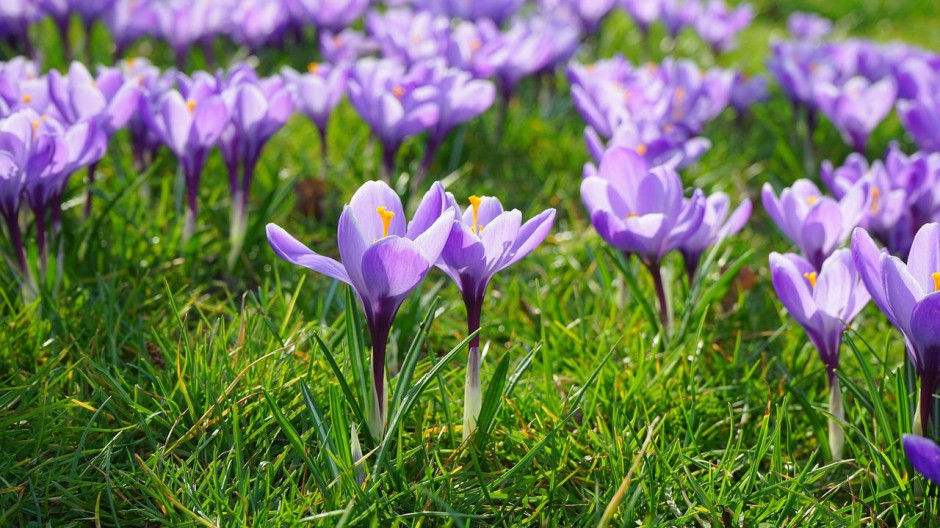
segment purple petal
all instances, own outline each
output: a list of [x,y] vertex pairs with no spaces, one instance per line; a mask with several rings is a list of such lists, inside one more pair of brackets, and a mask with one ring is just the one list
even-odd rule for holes
[[940,485],[940,446],[931,440],[920,436],[904,434],[902,440],[905,453],[912,466],[920,473],[929,480]]
[[408,239],[396,237],[387,237],[371,245],[364,253],[362,259],[362,271],[367,284],[370,299],[374,301],[387,298],[400,298],[411,292],[424,278],[430,267],[430,263],[418,248],[415,242]]
[[343,265],[332,259],[317,254],[275,224],[269,223],[266,227],[268,241],[274,251],[283,259],[294,264],[302,266],[350,285],[350,279]]
[[384,230],[383,221],[376,209],[383,207],[388,211],[393,213],[387,234],[402,237],[406,235],[406,220],[399,196],[385,183],[381,181],[369,181],[362,185],[351,198],[349,205],[351,211],[357,218],[364,240],[382,239],[386,234]]

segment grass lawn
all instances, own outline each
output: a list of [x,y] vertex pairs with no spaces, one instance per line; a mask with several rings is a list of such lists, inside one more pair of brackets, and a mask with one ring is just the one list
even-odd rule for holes
[[[342,206],[362,182],[378,178],[380,157],[366,126],[345,101],[331,121],[329,167],[315,198],[298,199],[294,185],[321,172],[316,127],[298,115],[265,148],[252,192],[248,241],[233,274],[224,271],[230,208],[226,175],[217,151],[211,155],[200,195],[201,226],[184,246],[174,158],[165,150],[145,174],[133,172],[127,132],[111,139],[90,220],[82,220],[82,189],[76,176],[66,201],[64,282],[59,292],[24,308],[15,274],[0,265],[0,526],[595,526],[616,494],[622,499],[611,526],[931,526],[940,511],[937,493],[908,465],[900,445],[901,432],[910,432],[915,388],[904,372],[904,341],[872,304],[846,335],[839,375],[846,400],[846,460],[829,463],[825,369],[801,328],[782,309],[770,283],[767,255],[791,248],[759,207],[760,184],[788,185],[826,158],[840,164],[849,151],[828,121],[815,132],[816,158],[809,161],[782,93],[739,121],[729,109],[705,130],[714,148],[682,174],[685,183],[755,201],[755,212],[745,230],[712,254],[701,283],[690,290],[676,254],[666,261],[677,328],[664,338],[647,315],[655,296],[646,271],[609,250],[590,225],[579,196],[582,163],[589,159],[582,140],[583,123],[572,105],[563,73],[548,82],[525,81],[502,122],[495,108],[450,136],[432,166],[428,180],[441,179],[463,204],[468,194],[494,195],[529,217],[550,206],[559,210],[554,231],[537,251],[493,280],[483,312],[484,415],[479,433],[461,443],[466,331],[464,306],[452,281],[436,270],[405,303],[392,330],[388,368],[392,401],[389,438],[378,445],[364,433],[358,373],[369,354],[364,323],[345,286],[277,259],[265,240],[264,224],[274,221],[317,250],[335,256],[336,221]],[[837,18],[836,34],[905,41],[940,52],[940,5],[933,1],[760,1],[757,19],[719,64],[762,73],[770,39],[783,36],[786,16],[797,8]],[[641,40],[626,15],[618,13],[581,49],[580,61],[622,54],[639,60]],[[302,69],[311,58],[311,45],[261,53],[257,69],[272,74],[285,64]],[[915,149],[893,113],[870,141],[869,158],[881,157],[892,139],[910,153]],[[672,54],[714,65],[715,61],[691,32],[671,48],[653,45],[654,60]],[[51,67],[63,68],[57,36],[48,20],[31,32]],[[366,479],[359,487],[348,440],[352,422],[359,424]],[[398,163],[407,171],[417,167],[424,147],[414,140],[405,144]],[[98,26],[93,41],[94,62],[109,62],[106,30]],[[143,43],[135,51],[169,66],[170,52]]]

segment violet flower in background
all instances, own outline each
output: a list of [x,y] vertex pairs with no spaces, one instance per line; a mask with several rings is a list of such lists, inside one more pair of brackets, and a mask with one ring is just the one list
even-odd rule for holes
[[145,109],[156,105],[163,95],[176,84],[177,72],[173,69],[162,71],[147,60],[142,58],[132,58],[121,62],[118,66],[122,70],[126,83],[136,83],[141,91],[138,100],[138,107],[127,124],[131,138],[131,147],[135,171],[141,172],[152,164],[157,151],[163,144],[160,136],[144,119]]
[[[85,66],[78,62],[72,62],[66,75],[61,74],[55,70],[50,71],[48,77],[50,98],[64,124],[71,126],[85,120],[94,120],[100,130],[110,138],[118,130],[124,127],[137,111],[139,105],[140,87],[136,82],[125,82],[123,73],[117,68],[102,68],[97,76],[92,76]],[[89,217],[91,213],[93,193],[91,188],[94,184],[97,161],[88,165],[88,186],[85,200],[85,218]]]
[[378,51],[378,46],[374,41],[361,32],[351,29],[346,29],[338,33],[325,31],[320,34],[319,41],[320,52],[326,62],[335,65],[354,62],[360,58]]
[[827,82],[820,83],[814,86],[814,92],[819,109],[828,117],[839,130],[845,142],[857,152],[864,153],[870,134],[893,108],[896,96],[896,85],[890,77],[871,84],[863,77],[854,77],[843,85],[837,86]]
[[620,0],[619,3],[627,12],[645,36],[648,32],[651,24],[661,17],[661,6],[666,2],[659,0]]
[[221,96],[226,105],[230,121],[219,139],[219,148],[228,171],[232,203],[230,230],[230,250],[227,260],[228,269],[232,269],[244,243],[248,218],[248,201],[254,174],[262,149],[272,135],[284,126],[294,110],[292,95],[281,78],[277,76],[265,79],[250,76],[225,88]]
[[557,35],[547,31],[537,31],[529,22],[519,22],[512,25],[508,31],[503,34],[502,44],[507,51],[506,60],[500,63],[496,71],[500,84],[501,95],[504,101],[508,101],[511,97],[515,88],[522,78],[535,73],[548,66],[556,56],[555,39]]
[[680,247],[699,229],[705,215],[705,196],[697,189],[690,200],[684,200],[682,183],[677,173],[668,167],[655,167],[651,169],[640,155],[630,150],[615,147],[605,153],[596,172],[586,169],[581,186],[581,196],[596,231],[609,244],[627,255],[636,254],[652,275],[660,306],[663,328],[669,327],[669,311],[660,267],[663,256]]
[[902,437],[902,442],[906,457],[913,467],[927,479],[936,484],[940,484],[940,447],[933,441],[922,436],[905,434]]
[[315,253],[275,224],[267,224],[267,234],[270,245],[281,258],[343,282],[352,286],[361,302],[372,339],[372,367],[373,381],[372,406],[368,426],[374,438],[382,439],[387,417],[387,397],[385,387],[385,361],[387,342],[392,323],[403,300],[415,289],[438,259],[450,235],[455,213],[450,207],[442,186],[438,182],[425,194],[411,222],[407,225],[400,199],[385,182],[373,181],[364,184],[354,195],[340,217],[337,238],[341,262]]
[[229,113],[214,84],[203,78],[196,78],[182,87],[184,91],[168,90],[155,105],[142,107],[145,121],[159,134],[162,140],[178,158],[187,191],[187,208],[182,240],[188,241],[195,232],[198,204],[199,185],[208,154],[218,141],[229,122]]
[[801,12],[797,12],[792,13],[787,20],[787,31],[794,38],[805,41],[811,41],[820,40],[829,35],[832,28],[832,22],[828,19],[813,13]]
[[695,19],[693,23],[698,34],[711,48],[715,54],[725,53],[735,48],[737,44],[735,38],[737,34],[751,23],[754,17],[753,7],[749,4],[740,4],[732,9],[722,0],[709,0]]
[[430,129],[437,123],[439,115],[437,104],[438,90],[434,84],[431,68],[426,65],[418,65],[408,71],[394,60],[365,58],[357,62],[351,73],[348,86],[349,100],[359,114],[369,125],[373,133],[381,142],[383,150],[383,176],[389,181],[394,173],[396,155],[404,139]]
[[144,36],[156,34],[159,28],[159,15],[158,8],[153,0],[116,0],[104,15],[103,20],[111,35],[115,45],[114,56],[118,58],[123,57],[126,50],[133,42]]
[[345,30],[357,20],[369,6],[369,0],[296,0],[290,3],[296,11],[296,15],[303,20],[314,24],[319,30],[335,33]]
[[42,14],[35,0],[6,0],[0,4],[0,38],[8,39],[13,46],[27,56],[33,56],[34,52],[29,36],[29,26],[40,19]]
[[863,284],[848,249],[841,249],[836,251],[818,268],[795,254],[782,255],[775,252],[770,254],[770,267],[774,288],[780,301],[797,322],[803,327],[826,367],[830,390],[829,401],[829,442],[831,455],[835,461],[841,459],[844,442],[844,434],[838,422],[844,419],[844,412],[839,384],[835,372],[839,367],[839,350],[846,327],[867,304],[870,296]]
[[732,212],[730,206],[730,198],[725,192],[717,192],[708,196],[705,201],[705,212],[700,226],[678,248],[683,257],[690,283],[694,280],[700,261],[701,256],[706,249],[737,233],[743,228],[751,213],[752,205],[749,199],[745,199]]
[[930,95],[924,95],[914,100],[898,102],[897,107],[899,117],[904,127],[911,135],[920,149],[931,152],[940,152],[940,96],[934,94]]
[[760,75],[756,75],[750,76],[742,72],[738,72],[735,76],[731,87],[730,96],[730,104],[740,116],[749,110],[754,104],[767,101],[770,96],[767,77]]
[[415,11],[405,8],[396,8],[384,12],[370,11],[365,18],[365,25],[368,33],[377,44],[383,57],[397,59],[408,67],[424,61],[445,57],[450,35],[450,21],[447,17],[436,16],[426,11]]
[[439,69],[435,75],[435,82],[437,89],[436,105],[438,109],[438,119],[429,132],[425,154],[419,172],[414,179],[412,187],[417,188],[429,168],[434,156],[445,139],[452,129],[482,114],[492,105],[495,99],[496,91],[494,84],[490,81],[473,78],[469,73],[453,69]]
[[854,187],[839,201],[822,194],[815,184],[808,180],[801,179],[794,182],[792,187],[784,189],[778,198],[770,184],[766,182],[762,189],[762,202],[767,213],[777,226],[797,247],[805,258],[818,270],[826,259],[844,242],[866,214],[870,204],[869,199],[870,191],[867,184]]
[[283,34],[289,20],[287,8],[282,2],[275,0],[238,0],[233,7],[229,24],[232,31],[232,39],[255,51],[265,45],[275,45],[282,40]]
[[915,236],[906,265],[901,259],[879,250],[869,234],[861,228],[855,230],[852,241],[852,250],[856,265],[875,303],[904,336],[909,357],[921,381],[918,410],[919,418],[915,417],[915,433],[927,432],[932,417],[933,397],[940,383],[940,339],[937,322],[940,317],[940,260],[940,224],[931,223],[922,227]]
[[[34,140],[46,144],[48,148],[54,148],[55,152],[46,170],[28,175],[24,192],[24,196],[34,215],[39,264],[39,279],[45,282],[48,268],[50,242],[55,242],[62,231],[62,201],[68,179],[79,170],[94,165],[103,157],[107,148],[108,137],[96,120],[86,120],[71,126],[60,123],[53,118],[34,116]],[[57,267],[57,279],[61,279],[64,268],[63,242],[58,240]],[[51,226],[46,222],[51,220]]]
[[307,72],[302,74],[288,67],[282,68],[282,74],[293,97],[294,104],[297,110],[307,116],[315,125],[319,134],[321,149],[321,176],[325,176],[325,172],[327,165],[327,127],[330,116],[345,94],[348,76],[348,70],[343,66],[336,66],[323,63],[312,62],[308,65]]
[[417,8],[429,11],[437,15],[442,15],[452,18],[456,18],[475,22],[486,19],[491,20],[498,25],[507,20],[523,6],[525,0],[475,0],[471,1],[463,0],[413,0],[412,4]]
[[824,162],[821,169],[821,178],[832,191],[836,198],[842,198],[856,186],[866,185],[870,194],[870,205],[859,225],[871,231],[896,254],[903,255],[907,254],[916,231],[910,205],[917,199],[917,194],[924,191],[926,171],[915,170],[914,165],[907,160],[900,161],[896,146],[889,153],[892,162],[888,165],[877,159],[870,167],[864,156],[853,152],[842,166],[834,168],[828,160]]
[[56,156],[56,143],[43,136],[37,136],[32,124],[40,119],[38,114],[27,109],[16,112],[8,117],[0,119],[0,213],[6,225],[12,247],[16,265],[22,279],[22,291],[25,299],[30,299],[36,288],[27,260],[19,218],[23,195],[27,180],[45,171]]
[[40,114],[46,113],[50,104],[49,89],[47,77],[40,74],[38,65],[33,61],[21,57],[17,57],[7,62],[0,62],[0,118],[7,116],[20,109],[30,109]]
[[[489,282],[495,274],[520,260],[537,247],[547,236],[554,222],[555,209],[548,209],[522,224],[522,214],[517,210],[505,211],[497,198],[469,196],[470,207],[462,214],[452,194],[448,193],[448,200],[457,215],[446,244],[436,265],[455,281],[462,294],[468,318],[468,335],[479,330],[483,303]],[[465,405],[463,421],[463,438],[467,438],[476,425],[482,402],[482,388],[480,376],[480,338],[478,333],[470,342],[466,378]]]
[[487,78],[492,76],[501,64],[507,60],[511,51],[508,47],[503,45],[502,35],[496,25],[488,19],[483,19],[477,22],[460,21],[450,32],[446,56],[448,65],[468,72],[477,78]]

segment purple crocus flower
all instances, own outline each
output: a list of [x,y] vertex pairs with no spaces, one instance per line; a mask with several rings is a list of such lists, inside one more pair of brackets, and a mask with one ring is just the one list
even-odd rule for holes
[[487,18],[476,22],[463,21],[457,24],[450,33],[447,51],[447,61],[450,66],[469,72],[476,78],[487,78],[493,75],[499,66],[507,60],[510,52],[509,48],[503,45],[502,36],[497,26]]
[[917,198],[916,193],[924,192],[926,171],[915,170],[914,165],[902,157],[895,145],[889,152],[889,164],[884,164],[880,159],[869,165],[865,157],[857,153],[851,154],[842,166],[835,168],[828,160],[823,163],[821,170],[821,177],[837,198],[842,198],[856,186],[866,185],[870,194],[870,205],[859,225],[871,231],[897,254],[907,254],[915,232],[910,206]]
[[861,77],[854,77],[842,86],[836,86],[827,82],[817,84],[813,89],[819,109],[831,120],[840,131],[846,143],[857,152],[864,152],[870,134],[893,108],[896,95],[896,86],[892,78],[888,78],[872,83]]
[[712,49],[717,54],[729,51],[736,46],[735,38],[738,33],[749,25],[754,18],[753,7],[749,4],[741,4],[731,10],[723,0],[709,0],[693,23],[699,35]]
[[581,197],[590,215],[592,225],[604,240],[627,255],[636,254],[652,274],[658,295],[664,327],[668,327],[668,307],[660,269],[661,260],[667,253],[680,247],[697,231],[703,220],[705,212],[705,196],[697,189],[691,200],[684,201],[681,181],[676,171],[664,166],[650,168],[640,155],[628,149],[613,147],[605,153],[597,171],[586,171],[581,186]]
[[122,57],[126,49],[135,41],[143,36],[156,34],[159,30],[159,13],[154,1],[150,0],[116,0],[104,16],[104,20],[115,43],[115,57]]
[[797,39],[804,41],[811,41],[820,40],[828,35],[832,28],[832,22],[828,19],[813,13],[799,12],[794,12],[787,18],[787,30],[790,35]]
[[555,54],[555,35],[548,31],[538,31],[529,23],[517,22],[503,35],[502,44],[509,51],[505,60],[497,67],[497,74],[500,82],[503,99],[508,102],[519,80],[541,70],[551,63]]
[[[54,149],[54,154],[45,170],[27,175],[24,197],[35,217],[35,221],[40,277],[45,280],[49,254],[47,240],[58,236],[62,229],[61,214],[62,198],[69,178],[79,170],[97,163],[105,154],[108,138],[97,121],[87,120],[71,126],[65,125],[50,117],[33,116],[34,140],[38,148]],[[62,273],[64,253],[59,252],[57,270]],[[51,217],[51,229],[47,229],[47,216]]]
[[705,211],[700,227],[678,248],[683,257],[690,282],[694,279],[701,256],[706,249],[739,232],[748,220],[753,206],[748,198],[743,201],[732,212],[730,208],[730,198],[725,192],[716,192],[706,198],[705,203]]
[[[50,97],[64,123],[69,126],[74,125],[84,120],[94,120],[100,130],[110,137],[118,130],[124,127],[136,112],[139,104],[140,88],[136,82],[125,82],[123,73],[117,68],[102,68],[98,76],[94,77],[81,62],[73,62],[70,66],[68,73],[64,76],[55,70],[50,71],[48,78]],[[94,185],[97,162],[88,165],[88,179],[89,187],[86,192],[85,213],[86,218],[90,215],[93,195],[90,186]]]
[[650,25],[660,17],[662,6],[666,2],[659,0],[620,0],[620,4],[627,12],[644,34],[648,33]]
[[521,8],[525,0],[475,0],[471,1],[463,0],[416,0],[412,2],[417,8],[430,11],[434,14],[471,21],[490,20],[497,24],[501,24],[508,19]]
[[391,60],[365,58],[356,63],[350,78],[348,89],[350,102],[360,115],[368,124],[382,145],[384,176],[390,180],[394,171],[395,156],[404,139],[430,129],[438,122],[439,110],[437,104],[438,90],[433,81],[431,68],[423,63],[407,71],[401,64]]
[[438,109],[438,120],[429,131],[426,151],[419,173],[414,180],[414,186],[417,187],[429,167],[434,156],[450,131],[457,126],[478,116],[492,106],[496,93],[495,85],[488,80],[475,79],[467,72],[454,69],[440,69],[435,73],[437,92],[436,105]]
[[267,234],[270,245],[281,258],[343,282],[352,286],[361,302],[372,338],[373,405],[368,425],[375,439],[382,438],[387,416],[387,400],[385,388],[385,358],[388,335],[395,316],[403,300],[415,289],[438,259],[451,233],[454,215],[442,186],[438,182],[425,194],[412,220],[407,227],[400,199],[388,185],[378,180],[363,185],[344,208],[339,220],[337,241],[341,262],[316,253],[274,224],[267,224]]
[[29,109],[16,112],[9,116],[0,120],[0,213],[7,227],[19,271],[23,279],[23,287],[24,295],[34,283],[27,263],[19,217],[26,181],[32,176],[44,172],[56,156],[56,144],[36,135],[40,117]]
[[319,40],[321,53],[325,62],[336,65],[343,63],[351,63],[378,50],[377,44],[363,33],[352,29],[346,29],[338,33],[334,33],[327,31],[321,32]]
[[163,72],[146,59],[142,58],[131,58],[121,62],[119,66],[127,83],[136,83],[140,90],[140,96],[138,102],[138,107],[127,124],[131,138],[131,143],[134,166],[137,171],[142,171],[152,163],[158,150],[162,145],[161,137],[145,120],[146,109],[156,105],[163,95],[175,85],[178,73],[172,69]]
[[282,68],[282,73],[292,94],[296,109],[308,117],[316,126],[319,134],[321,146],[321,169],[325,171],[327,156],[327,127],[329,118],[335,108],[345,95],[348,76],[348,70],[342,66],[312,62],[308,65],[307,73],[302,74],[290,68]]
[[369,0],[296,0],[291,4],[299,18],[313,23],[318,29],[334,33],[342,31],[351,25],[359,18],[369,5]]
[[230,26],[232,30],[232,36],[235,41],[248,47],[256,50],[267,44],[271,44],[279,42],[289,21],[287,8],[281,1],[261,0],[239,0],[233,7],[231,14]]
[[840,460],[845,435],[836,421],[844,418],[841,393],[835,372],[839,367],[839,350],[845,328],[869,301],[870,295],[860,280],[859,274],[853,262],[851,252],[846,248],[835,252],[818,268],[795,254],[782,255],[775,252],[770,254],[770,268],[774,287],[780,301],[806,332],[826,367],[830,389],[829,411],[833,417],[829,423],[829,436],[830,448],[833,459]]
[[888,318],[901,332],[905,338],[909,358],[921,380],[919,411],[921,431],[927,431],[931,416],[933,396],[940,384],[940,339],[938,335],[936,322],[940,314],[940,262],[940,224],[931,223],[922,227],[917,233],[913,241],[907,263],[885,251],[880,252],[868,232],[861,228],[855,230],[851,244],[856,265],[874,301]]
[[795,244],[802,254],[816,269],[820,268],[828,256],[847,239],[851,232],[860,222],[869,208],[869,190],[867,184],[855,187],[839,202],[823,194],[810,180],[800,179],[795,182],[792,187],[784,189],[778,198],[770,184],[766,182],[762,189],[762,199],[765,210],[781,231]]
[[765,101],[769,99],[768,79],[762,75],[750,76],[742,72],[738,72],[735,76],[731,89],[730,98],[730,104],[739,115],[745,113],[752,106],[756,103]]
[[40,114],[45,114],[50,104],[48,81],[46,77],[39,74],[39,68],[35,62],[19,57],[6,62],[0,62],[0,117],[5,117],[18,110],[28,108]]
[[906,456],[908,460],[914,468],[926,478],[936,484],[940,484],[940,447],[933,441],[927,438],[916,435],[904,434],[902,437],[902,442]]
[[917,99],[908,101],[898,101],[897,108],[899,117],[904,127],[911,135],[919,148],[925,151],[934,152],[940,152],[940,97],[932,95],[923,95]]
[[247,226],[247,206],[253,176],[263,147],[274,133],[282,128],[290,117],[294,108],[291,94],[279,76],[264,79],[247,77],[225,88],[221,95],[230,115],[230,123],[220,137],[219,148],[228,171],[232,198],[232,211],[230,229],[230,251],[227,261],[229,269],[233,267],[243,245]]
[[209,153],[216,144],[229,122],[229,114],[225,104],[211,80],[200,77],[183,86],[183,92],[169,89],[154,106],[143,107],[145,121],[158,133],[163,141],[177,157],[185,180],[187,191],[187,212],[182,239],[188,240],[196,230],[197,202],[200,179]]
[[[454,197],[448,193],[449,202],[456,213],[456,217],[448,239],[436,264],[460,287],[468,317],[468,333],[472,334],[479,329],[483,302],[489,282],[495,274],[520,260],[538,246],[548,234],[553,224],[555,209],[548,209],[522,224],[522,215],[518,210],[504,211],[498,198],[469,196],[471,207],[461,214]],[[475,427],[482,402],[482,389],[480,375],[479,333],[471,339],[467,367],[463,434],[465,439]]]
[[433,15],[426,11],[412,11],[406,8],[397,8],[381,13],[374,11],[367,13],[365,20],[366,30],[379,46],[383,57],[397,59],[407,67],[423,61],[444,57],[448,45],[450,29],[450,20],[445,17]]

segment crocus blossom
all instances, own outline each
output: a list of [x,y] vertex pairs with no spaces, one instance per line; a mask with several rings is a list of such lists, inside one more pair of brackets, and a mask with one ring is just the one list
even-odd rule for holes
[[337,242],[341,261],[317,254],[277,225],[268,223],[267,234],[270,245],[281,258],[351,285],[361,302],[372,339],[373,407],[369,420],[370,430],[375,438],[382,438],[387,416],[387,400],[385,388],[385,360],[387,340],[395,316],[403,300],[415,289],[438,259],[450,235],[455,214],[441,185],[437,183],[425,194],[411,222],[407,224],[400,199],[385,182],[374,181],[363,184],[344,208],[339,220]]
[[835,372],[839,367],[839,350],[846,327],[865,306],[870,297],[853,262],[851,252],[846,248],[835,252],[825,260],[819,270],[801,257],[793,254],[782,255],[775,252],[770,255],[770,266],[773,285],[781,302],[806,332],[826,367],[830,389],[829,409],[832,416],[829,425],[829,439],[831,453],[834,459],[840,459],[844,440],[844,433],[836,421],[844,417],[841,394]]
[[[468,318],[468,333],[476,332],[480,326],[482,306],[489,282],[495,274],[520,260],[536,248],[545,238],[554,223],[555,209],[545,210],[523,224],[521,214],[518,210],[504,211],[498,198],[470,196],[468,200],[472,206],[462,213],[453,196],[448,193],[448,199],[456,215],[448,240],[436,264],[457,284],[461,291]],[[465,439],[475,427],[482,402],[482,391],[480,371],[479,333],[471,339],[467,367],[463,434]]]
[[792,187],[784,189],[778,197],[769,183],[765,183],[762,189],[762,199],[765,210],[781,231],[795,244],[802,254],[815,268],[819,269],[828,256],[845,241],[867,212],[869,205],[869,189],[867,184],[855,187],[839,201],[822,194],[815,184],[808,180],[800,179],[795,182]]
[[940,447],[933,441],[927,438],[916,435],[905,434],[901,437],[906,457],[913,467],[926,478],[936,484],[940,484]]
[[184,240],[188,240],[195,231],[198,206],[198,195],[199,185],[208,154],[218,141],[229,122],[229,114],[225,103],[211,80],[195,78],[183,87],[184,92],[169,89],[155,105],[143,107],[145,119],[177,157],[185,180],[187,191],[187,211],[183,234]]
[[890,77],[874,83],[870,83],[862,77],[854,77],[842,86],[836,86],[826,81],[814,86],[814,92],[819,109],[831,120],[840,131],[846,143],[857,152],[864,152],[870,134],[892,109],[896,98],[896,85]]
[[360,115],[369,125],[383,146],[383,166],[386,178],[391,178],[394,171],[395,156],[404,139],[430,129],[437,123],[439,111],[436,101],[438,90],[433,81],[433,73],[430,65],[420,64],[409,71],[393,60],[365,58],[356,63],[349,80],[349,100]]
[[707,248],[716,244],[741,230],[749,218],[752,208],[750,200],[745,198],[732,212],[730,206],[730,198],[725,192],[717,192],[708,196],[705,201],[705,212],[699,228],[678,248],[683,257],[690,282],[695,276],[701,256]]
[[663,256],[680,247],[699,229],[705,214],[705,196],[697,189],[690,200],[683,200],[683,189],[678,174],[668,167],[649,167],[642,157],[631,150],[615,147],[605,153],[597,170],[587,169],[581,185],[581,196],[595,230],[609,244],[628,255],[636,254],[652,274],[659,299],[664,326],[668,326],[668,307],[660,267]]
[[330,116],[345,94],[348,75],[348,70],[344,67],[314,62],[308,64],[307,73],[300,73],[290,68],[282,68],[282,74],[293,96],[294,105],[297,110],[308,117],[316,125],[320,138],[322,166],[325,170],[327,155],[327,127]]
[[931,418],[933,396],[940,384],[940,339],[937,322],[940,317],[940,261],[940,224],[930,223],[919,229],[913,241],[907,263],[885,251],[880,252],[868,232],[861,228],[855,230],[852,242],[853,257],[860,274],[874,301],[891,322],[899,329],[905,338],[909,358],[921,380],[919,409],[921,430],[926,431]]
[[232,210],[230,228],[230,251],[227,262],[230,269],[233,265],[243,246],[247,225],[247,206],[253,176],[263,148],[272,135],[283,127],[293,112],[292,96],[281,78],[277,76],[259,80],[252,72],[224,89],[221,96],[227,107],[230,122],[220,137],[219,145],[222,156],[228,170],[232,200]]

